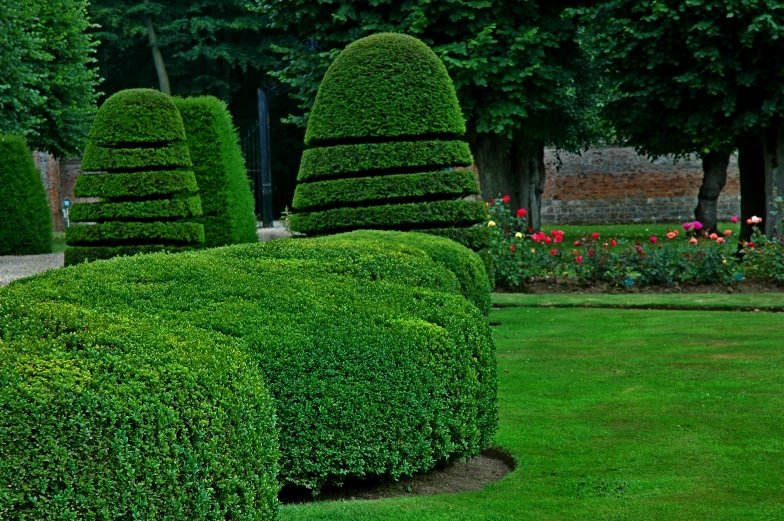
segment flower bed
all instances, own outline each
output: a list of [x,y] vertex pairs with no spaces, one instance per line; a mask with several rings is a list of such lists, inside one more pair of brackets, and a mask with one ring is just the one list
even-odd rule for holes
[[708,231],[698,221],[684,223],[680,229],[664,228],[661,234],[653,234],[645,241],[631,241],[623,238],[605,237],[598,230],[574,239],[566,239],[563,231],[555,229],[533,233],[527,226],[526,209],[511,210],[508,203],[509,197],[488,202],[488,226],[493,232],[489,252],[494,260],[496,283],[499,288],[517,290],[525,289],[532,284],[544,282],[564,286],[600,286],[620,288],[715,284],[730,286],[748,278],[758,283],[784,283],[784,239],[778,230],[769,238],[756,227],[763,220],[755,216],[746,220],[755,226],[751,241],[739,244],[733,238],[733,230]]

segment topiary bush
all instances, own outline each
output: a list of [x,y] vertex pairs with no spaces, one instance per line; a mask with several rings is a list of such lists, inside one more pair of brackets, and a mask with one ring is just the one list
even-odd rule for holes
[[53,290],[52,283],[73,283],[90,295],[104,290],[101,282],[91,283],[87,264],[75,270],[66,269],[55,279],[38,279],[29,288],[15,283],[0,292],[0,493],[0,519],[38,520],[161,519],[179,520],[276,519],[279,508],[277,475],[279,447],[273,404],[255,364],[233,339],[174,321],[161,321],[149,314],[116,313],[80,304],[78,294],[66,291],[61,299],[44,299],[33,288]]
[[200,193],[203,215],[196,220],[204,225],[205,240],[203,246],[210,247],[241,243],[258,242],[255,206],[236,130],[225,103],[212,96],[203,96],[191,98],[174,98],[184,122],[189,152]]
[[82,159],[82,170],[86,172],[78,177],[74,190],[76,197],[99,198],[98,202],[80,202],[71,207],[70,220],[75,223],[89,223],[69,227],[66,232],[65,264],[69,265],[89,260],[103,259],[120,254],[127,255],[165,250],[181,251],[204,243],[204,227],[198,220],[202,214],[202,204],[186,141],[182,118],[172,98],[160,92],[148,89],[133,89],[119,92],[108,98],[99,110],[88,136],[89,140]]
[[310,115],[305,141],[309,148],[303,154],[290,219],[291,229],[311,236],[358,229],[385,229],[402,230],[465,227],[482,221],[486,213],[483,203],[464,199],[480,192],[473,173],[453,168],[473,164],[468,144],[461,139],[466,130],[453,85],[441,60],[423,43],[412,36],[384,33],[363,38],[347,46],[329,68],[320,86]]
[[317,489],[326,484],[341,484],[347,479],[374,476],[397,477],[427,470],[446,459],[473,456],[490,443],[497,422],[495,353],[486,317],[462,296],[456,276],[417,248],[355,237],[324,239],[292,239],[187,252],[176,256],[163,254],[119,258],[54,271],[12,284],[0,296],[37,302],[52,302],[104,316],[152,317],[163,327],[194,327],[219,340],[235,342],[251,355],[274,399],[280,435],[280,482]]
[[0,255],[18,255],[50,253],[52,249],[52,217],[43,183],[24,139],[18,136],[0,135]]

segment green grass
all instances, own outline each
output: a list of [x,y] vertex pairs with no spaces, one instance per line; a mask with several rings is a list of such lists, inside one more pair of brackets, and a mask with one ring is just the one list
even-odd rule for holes
[[[651,236],[655,235],[661,239],[666,239],[666,231],[678,229],[683,234],[682,223],[672,223],[668,224],[632,224],[588,225],[545,225],[541,228],[546,231],[553,229],[559,229],[564,231],[564,235],[567,242],[589,235],[594,232],[599,232],[602,239],[625,239],[631,242],[648,242]],[[731,229],[735,238],[740,230],[740,224],[719,223],[718,230]]]
[[784,520],[784,385],[784,357],[781,315],[698,311],[649,311],[612,309],[505,308],[491,313],[498,348],[500,425],[496,443],[516,456],[519,469],[481,492],[363,502],[336,502],[283,507],[282,520],[707,520]]
[[587,294],[534,294],[512,293],[493,293],[492,298],[493,305],[499,307],[608,307],[631,308],[654,308],[724,310],[747,310],[751,309],[784,311],[784,293],[717,294]]

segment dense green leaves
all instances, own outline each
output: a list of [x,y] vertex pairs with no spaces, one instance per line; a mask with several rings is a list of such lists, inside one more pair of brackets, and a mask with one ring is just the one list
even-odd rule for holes
[[68,245],[110,245],[133,244],[196,244],[204,241],[203,225],[192,222],[130,222],[110,221],[97,224],[70,226],[66,232],[66,240]]
[[89,171],[125,172],[140,171],[152,169],[182,168],[191,166],[188,148],[183,142],[162,147],[130,148],[106,148],[91,144],[86,147],[82,162],[82,170]]
[[204,215],[195,221],[204,224],[205,234],[205,246],[210,247],[258,241],[256,233],[257,220],[254,211],[254,203],[237,134],[225,103],[210,95],[194,98],[176,99],[176,104],[182,116],[187,134],[187,144],[198,184]]
[[187,195],[182,197],[174,197],[170,199],[158,199],[135,201],[85,203],[78,203],[73,206],[70,217],[74,222],[133,221],[183,219],[202,216],[202,205],[200,196]]
[[78,197],[125,198],[143,198],[149,196],[171,195],[186,192],[196,192],[198,188],[194,172],[186,170],[168,170],[164,171],[152,171],[125,173],[97,174],[82,174],[77,179],[73,193]]
[[4,0],[0,4],[0,134],[9,133],[24,135],[32,148],[49,152],[59,157],[77,154],[80,150],[95,110],[96,87],[98,83],[98,76],[91,64],[93,60],[94,44],[91,37],[85,32],[90,26],[86,0]]
[[151,91],[144,89],[131,89],[121,91],[107,99],[103,104],[95,119],[88,135],[92,144],[98,147],[117,147],[132,148],[138,144],[155,144],[184,141],[186,136],[181,116],[171,97],[160,95],[151,95]]
[[33,162],[32,156],[23,138],[16,136],[4,136],[0,133],[0,255],[16,255],[50,253],[52,246],[52,225],[51,214],[45,190],[40,175]]

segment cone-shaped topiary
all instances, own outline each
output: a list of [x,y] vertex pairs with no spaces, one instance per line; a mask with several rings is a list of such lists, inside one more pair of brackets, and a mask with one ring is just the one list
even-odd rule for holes
[[304,152],[293,202],[292,230],[311,235],[366,228],[403,230],[469,226],[484,220],[484,203],[464,200],[466,196],[480,193],[473,172],[452,168],[471,165],[472,160],[468,144],[460,138],[465,134],[465,126],[453,85],[442,62],[425,44],[412,36],[384,33],[363,38],[349,45],[329,68],[320,86],[309,120],[305,141],[310,148]]
[[88,137],[90,141],[85,150],[81,169],[87,173],[78,177],[74,192],[77,197],[96,197],[98,202],[75,204],[71,210],[70,221],[89,223],[70,227],[66,234],[67,249],[65,255],[65,265],[114,256],[165,250],[182,251],[204,242],[204,228],[197,220],[202,214],[201,199],[197,193],[198,187],[191,163],[182,118],[172,98],[158,91],[146,89],[133,89],[116,93],[108,99],[99,110]]
[[17,136],[0,136],[0,255],[16,255],[50,253],[52,246],[52,218],[43,183],[24,139]]
[[182,116],[187,136],[188,147],[202,203],[203,216],[196,220],[204,224],[205,246],[210,247],[259,241],[256,232],[257,223],[252,195],[237,132],[225,103],[212,96],[203,96],[186,99],[175,98],[175,102]]

